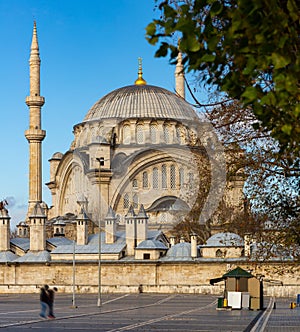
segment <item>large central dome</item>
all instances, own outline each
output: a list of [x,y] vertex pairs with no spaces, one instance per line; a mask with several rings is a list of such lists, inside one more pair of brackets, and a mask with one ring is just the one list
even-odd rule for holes
[[84,121],[91,121],[103,119],[118,118],[122,119],[133,118],[143,118],[172,119],[194,121],[198,116],[192,107],[183,99],[165,89],[159,87],[148,85],[132,85],[120,88],[113,91],[108,94],[95,103],[85,116]]

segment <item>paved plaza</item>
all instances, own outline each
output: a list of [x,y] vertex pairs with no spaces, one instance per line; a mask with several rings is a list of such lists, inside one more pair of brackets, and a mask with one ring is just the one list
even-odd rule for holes
[[271,298],[265,298],[265,304],[266,310],[262,311],[238,310],[216,310],[218,297],[206,295],[172,294],[102,294],[102,307],[97,307],[97,294],[78,294],[75,298],[76,309],[72,304],[72,294],[61,294],[57,293],[55,304],[56,320],[43,320],[39,318],[39,294],[0,294],[0,331],[20,331],[27,330],[48,332],[49,331],[115,331],[156,331],[160,332],[171,331],[199,331],[204,332],[225,331],[243,331],[247,332],[262,331],[272,332],[289,331],[300,331],[300,308],[290,309],[290,303],[295,299],[276,299],[276,305]]

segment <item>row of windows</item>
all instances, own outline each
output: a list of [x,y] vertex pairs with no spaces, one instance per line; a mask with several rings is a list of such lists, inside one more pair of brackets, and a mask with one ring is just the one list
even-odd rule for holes
[[[157,167],[152,168],[152,174],[149,174],[146,170],[142,174],[142,178],[141,185],[142,189],[148,189],[152,184],[152,189],[176,189],[177,181],[179,188],[183,188],[185,184],[185,173],[183,168],[180,168],[177,173],[175,165],[166,166],[168,165],[163,164],[160,169]],[[132,203],[134,208],[138,208],[139,201],[138,200],[138,196],[135,192],[130,200],[129,193],[125,193],[123,197],[123,208],[127,210]],[[192,189],[194,182],[194,174],[190,171],[187,175],[188,184],[187,182],[188,189]],[[139,188],[138,179],[134,178],[132,181],[132,187],[137,190]]]
[[[150,185],[154,189],[168,189],[168,188],[172,189],[176,189],[177,181],[180,189],[184,186],[185,180],[185,173],[183,168],[180,168],[177,173],[175,165],[172,165],[168,167],[164,163],[159,171],[159,167],[154,167],[152,171],[152,176],[150,176],[146,170],[142,174],[142,189],[148,189]],[[187,175],[187,179],[189,187],[193,185],[194,179],[194,175],[191,171]],[[132,182],[132,186],[134,189],[138,189],[138,181],[135,177]]]
[[[123,197],[123,207],[124,209],[128,209],[131,204],[129,195],[128,193],[125,193]],[[137,209],[138,207],[138,195],[136,194],[134,194],[132,198],[132,205],[134,209]]]
[[[165,125],[164,124],[162,132],[162,139],[164,143],[168,144],[173,143],[184,144],[185,142],[186,133],[185,129],[176,126],[175,141],[176,142],[172,142],[172,127]],[[150,130],[149,134],[151,143],[155,144],[161,142],[160,135],[160,130],[156,124],[150,124]],[[146,136],[146,127],[139,123],[136,127],[136,144],[144,144]],[[131,129],[129,125],[125,125],[123,128],[123,144],[130,144],[131,133]]]

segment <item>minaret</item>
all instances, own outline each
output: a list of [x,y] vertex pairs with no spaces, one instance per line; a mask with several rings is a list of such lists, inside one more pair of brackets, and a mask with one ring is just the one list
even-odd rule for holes
[[27,221],[32,212],[35,204],[42,201],[42,148],[42,142],[46,135],[45,131],[41,129],[41,108],[45,103],[44,97],[40,96],[40,62],[38,41],[37,37],[36,22],[34,22],[32,41],[29,63],[30,69],[30,95],[26,97],[26,103],[29,108],[29,129],[25,131],[25,136],[29,144],[29,199],[28,204]]
[[184,68],[182,62],[182,56],[181,52],[179,52],[177,58],[177,62],[175,72],[175,88],[177,95],[178,95],[184,99],[185,99],[185,87]]

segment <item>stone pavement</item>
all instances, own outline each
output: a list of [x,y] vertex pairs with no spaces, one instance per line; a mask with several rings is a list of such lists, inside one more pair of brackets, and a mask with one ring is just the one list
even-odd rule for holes
[[[79,294],[75,296],[77,308],[72,307],[72,294],[57,294],[55,304],[56,320],[43,320],[39,318],[39,294],[0,294],[0,331],[23,331],[30,330],[47,332],[58,331],[103,331],[107,332],[126,331],[155,331],[159,332],[174,331],[229,332],[288,331],[300,331],[300,308],[289,309],[290,299],[276,299],[276,309],[270,308],[264,311],[236,310],[216,310],[217,302],[217,297],[208,295],[174,294],[102,294],[102,307],[97,308],[97,294]],[[267,298],[266,304],[271,303]]]
[[285,299],[276,299],[275,303],[276,305],[276,309],[273,309],[267,322],[264,332],[286,332],[284,331],[293,332],[300,332],[300,306],[290,310],[290,303],[297,300],[293,299],[283,298]]

